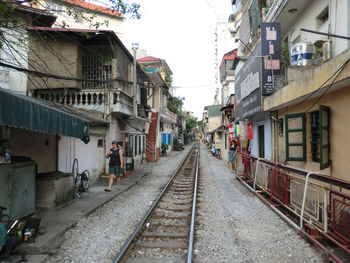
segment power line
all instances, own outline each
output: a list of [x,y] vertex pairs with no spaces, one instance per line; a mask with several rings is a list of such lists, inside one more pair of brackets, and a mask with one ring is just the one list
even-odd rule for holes
[[57,75],[40,72],[32,70],[28,70],[28,69],[15,66],[6,63],[0,62],[0,66],[13,69],[22,72],[28,73],[28,74],[43,78],[48,78],[66,80],[78,81],[85,82],[104,83],[110,83],[116,81],[120,81],[132,84],[132,82],[124,80],[119,77],[112,79],[103,80],[85,79]]

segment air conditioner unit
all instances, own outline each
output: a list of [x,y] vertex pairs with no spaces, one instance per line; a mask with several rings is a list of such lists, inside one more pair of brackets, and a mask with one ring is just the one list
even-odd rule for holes
[[333,53],[332,50],[332,41],[326,41],[325,43],[324,41],[322,48],[323,58],[323,62],[324,62],[332,58]]

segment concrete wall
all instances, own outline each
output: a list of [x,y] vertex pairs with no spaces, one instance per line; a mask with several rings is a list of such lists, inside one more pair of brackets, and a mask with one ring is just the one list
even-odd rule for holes
[[77,158],[79,163],[79,173],[83,172],[84,170],[88,170],[90,174],[90,180],[95,181],[99,176],[105,172],[105,147],[103,141],[103,147],[98,147],[98,140],[101,139],[104,141],[104,137],[97,135],[90,135],[90,142],[86,144],[77,138],[62,136],[59,138],[58,145],[59,152],[58,155],[58,170],[64,172],[71,172],[74,159]]
[[[307,144],[306,148],[307,156],[307,162],[289,162],[289,164],[298,167],[312,171],[319,171],[319,163],[311,161],[312,159],[311,153],[310,112],[318,110],[319,105],[324,105],[330,107],[330,141],[331,145],[330,156],[333,164],[331,169],[329,168],[322,170],[322,173],[343,179],[350,180],[350,176],[348,170],[348,165],[350,161],[349,141],[350,119],[349,112],[350,90],[350,85],[341,89],[328,93],[313,107],[306,114],[306,128],[307,132],[306,136]],[[296,105],[287,110],[286,108],[279,111],[279,118],[282,118],[287,114],[304,112],[315,102],[315,98]],[[284,163],[286,154],[285,145],[285,134],[282,136],[278,136],[279,140],[279,161]]]
[[222,120],[221,116],[217,116],[215,117],[209,117],[208,120],[208,129],[210,132],[214,130],[220,126],[221,126],[221,120]]
[[57,150],[56,137],[55,135],[47,134],[21,129],[11,128],[10,142],[9,143],[11,154],[13,156],[28,156],[37,163],[38,167],[38,172],[43,173],[55,171],[57,170]]
[[[80,76],[80,60],[78,48],[78,45],[70,41],[63,37],[61,37],[57,34],[53,35],[52,34],[48,35],[38,34],[31,31],[29,45],[30,45],[29,56],[29,69],[46,73],[76,78]],[[81,85],[77,81],[53,79],[54,78],[44,79],[31,76],[28,85],[28,90],[33,90],[39,88],[67,88],[71,87],[75,88]]]

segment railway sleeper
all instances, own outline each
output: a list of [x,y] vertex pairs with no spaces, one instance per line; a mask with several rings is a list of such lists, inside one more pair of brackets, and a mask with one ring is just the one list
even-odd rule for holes
[[177,215],[179,216],[175,215],[170,215],[172,216],[166,215],[167,216],[163,215],[157,215],[157,214],[151,218],[156,219],[162,219],[177,220],[187,220],[187,221],[191,219],[191,216]]
[[188,236],[188,232],[165,232],[155,231],[153,232],[147,231],[143,233],[142,236],[147,237],[153,237],[158,238],[156,237],[163,238],[161,237],[168,238],[187,238]]
[[158,249],[156,248],[163,249],[186,249],[187,247],[187,243],[185,242],[167,241],[139,241],[136,243],[136,247],[145,248]]
[[159,219],[154,219],[149,222],[151,226],[161,226],[159,225],[165,226],[163,225],[167,226],[180,227],[189,226],[190,224],[191,223],[187,221],[183,221],[177,220],[177,221],[170,219],[165,220]]
[[125,262],[128,263],[181,263],[185,262],[185,257],[183,256],[168,256],[166,257],[134,257],[130,258]]

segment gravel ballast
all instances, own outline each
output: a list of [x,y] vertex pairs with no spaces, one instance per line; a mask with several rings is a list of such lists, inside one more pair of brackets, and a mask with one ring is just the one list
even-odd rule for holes
[[252,194],[240,183],[222,160],[218,160],[210,154],[206,147],[201,145],[201,181],[200,202],[198,207],[199,215],[197,216],[198,226],[196,230],[195,257],[194,262],[198,263],[215,262],[238,262],[270,262],[296,263],[309,262],[323,262],[320,252],[311,245]]

